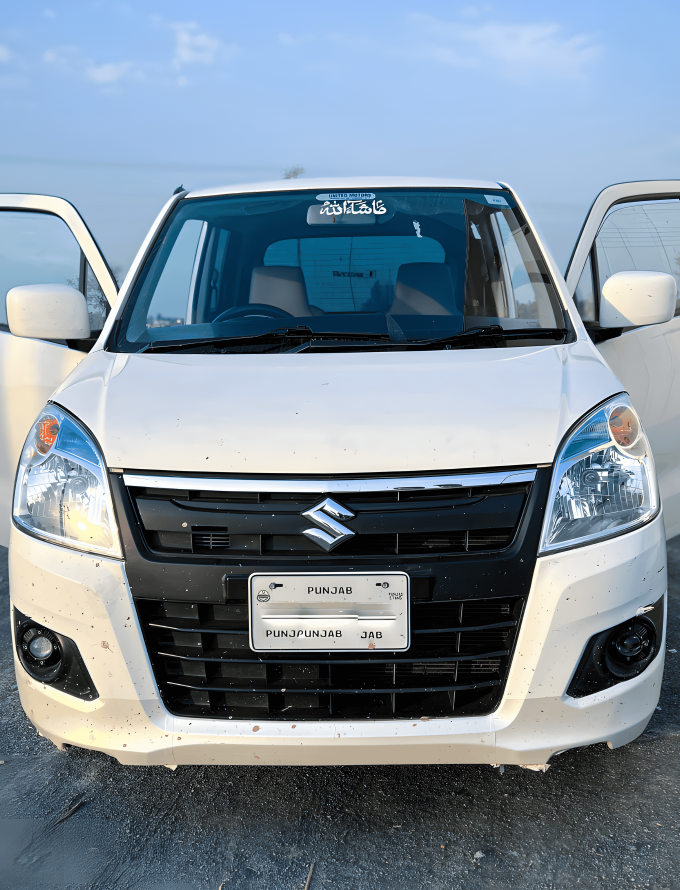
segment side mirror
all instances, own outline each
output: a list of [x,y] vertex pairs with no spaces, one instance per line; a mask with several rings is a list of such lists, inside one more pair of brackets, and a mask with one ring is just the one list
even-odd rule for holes
[[19,337],[39,339],[80,339],[89,337],[91,332],[87,304],[84,295],[74,288],[60,284],[38,284],[13,287],[7,293],[6,304],[8,324],[11,333]]
[[600,326],[604,328],[618,328],[665,323],[674,317],[676,304],[677,288],[675,278],[667,273],[648,271],[625,271],[614,274],[606,280],[602,288],[602,299],[600,307]]

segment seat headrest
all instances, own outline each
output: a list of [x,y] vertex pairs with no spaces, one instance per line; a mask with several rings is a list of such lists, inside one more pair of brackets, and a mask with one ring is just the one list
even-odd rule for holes
[[255,267],[252,272],[249,302],[270,305],[281,309],[295,316],[307,317],[312,314],[308,300],[304,276],[299,266],[279,266],[271,266]]
[[404,263],[399,267],[396,280],[394,301],[389,311],[390,314],[445,315],[458,314],[455,304],[455,296],[453,282],[449,266],[443,263],[425,262]]

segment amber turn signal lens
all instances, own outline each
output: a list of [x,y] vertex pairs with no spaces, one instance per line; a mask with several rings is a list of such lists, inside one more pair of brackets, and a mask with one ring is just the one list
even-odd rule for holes
[[59,422],[57,418],[51,415],[47,415],[42,417],[36,425],[35,442],[35,447],[38,452],[43,455],[47,454],[55,442],[59,431]]
[[630,407],[625,405],[618,405],[612,410],[609,419],[609,428],[614,442],[623,448],[630,448],[636,443],[640,435],[640,424],[638,418]]

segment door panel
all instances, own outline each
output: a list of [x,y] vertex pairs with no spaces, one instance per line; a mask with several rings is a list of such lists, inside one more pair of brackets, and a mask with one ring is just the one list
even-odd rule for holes
[[652,447],[663,503],[666,532],[669,538],[680,533],[680,317],[676,316],[670,323],[659,325],[647,326],[599,344],[598,348],[624,386],[641,417]]
[[71,284],[86,295],[93,334],[102,328],[108,307],[116,298],[115,282],[88,229],[73,206],[59,198],[25,195],[0,195],[0,545],[7,546],[11,524],[11,504],[16,468],[23,445],[32,423],[51,395],[85,356],[86,352],[63,343],[16,337],[9,332],[6,313],[6,293],[12,287],[24,284],[51,283]]
[[[620,271],[642,270],[667,272],[674,275],[680,287],[680,181],[623,183],[604,190],[594,202],[572,256],[566,279],[578,309],[592,334],[596,335],[601,287],[610,275]],[[641,327],[627,331],[599,343],[597,347],[623,385],[640,415],[652,447],[662,496],[667,537],[680,533],[680,317],[676,308],[676,317],[666,324]]]

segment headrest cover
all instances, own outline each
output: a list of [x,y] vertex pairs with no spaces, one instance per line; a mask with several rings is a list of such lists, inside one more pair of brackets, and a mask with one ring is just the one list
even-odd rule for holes
[[308,300],[304,276],[299,266],[264,266],[254,268],[252,274],[249,302],[274,306],[283,310],[294,316],[306,317],[312,315]]
[[389,314],[454,315],[460,314],[460,310],[456,307],[453,283],[449,266],[443,263],[424,262],[405,263],[399,267],[395,287],[395,298]]

